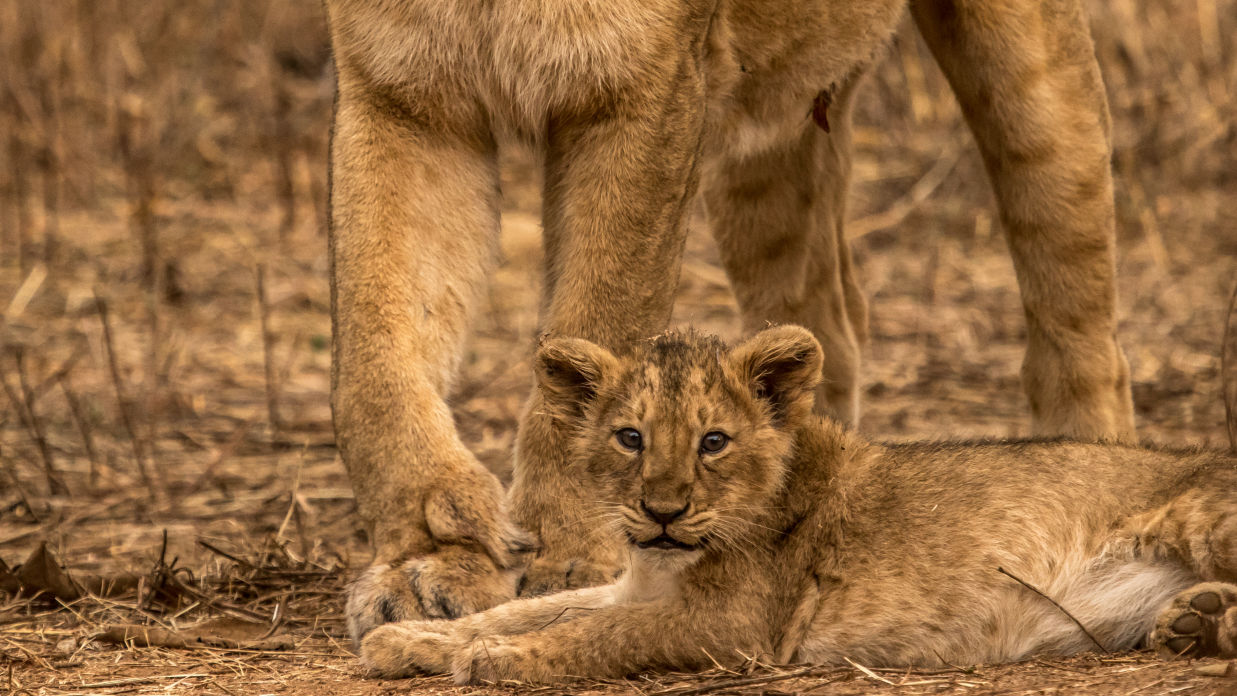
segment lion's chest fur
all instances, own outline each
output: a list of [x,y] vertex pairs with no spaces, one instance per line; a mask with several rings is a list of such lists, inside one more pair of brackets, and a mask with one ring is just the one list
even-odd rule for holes
[[875,56],[891,35],[906,2],[899,0],[802,0],[774,3],[746,0],[493,0],[486,2],[427,0],[376,3],[371,0],[334,0],[331,24],[338,56],[375,84],[393,89],[411,99],[476,99],[492,114],[495,130],[539,138],[549,119],[593,112],[618,99],[656,99],[665,81],[686,66],[698,66],[703,89],[701,107],[712,110],[720,131],[718,141],[744,146],[806,120],[815,93],[841,83]]

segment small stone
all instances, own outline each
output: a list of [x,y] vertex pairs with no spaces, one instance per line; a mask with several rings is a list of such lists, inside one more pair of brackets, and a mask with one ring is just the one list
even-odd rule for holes
[[1232,662],[1219,662],[1196,665],[1194,670],[1196,674],[1215,677],[1237,677],[1237,666]]
[[78,644],[75,637],[70,636],[61,640],[56,643],[55,648],[55,652],[65,655],[71,655],[77,648]]

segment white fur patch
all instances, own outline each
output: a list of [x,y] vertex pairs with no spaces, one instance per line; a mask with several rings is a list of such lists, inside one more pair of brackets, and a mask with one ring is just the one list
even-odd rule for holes
[[682,571],[697,560],[701,554],[699,552],[671,551],[650,549],[633,551],[631,561],[627,571],[616,581],[616,603],[629,603],[653,601],[677,595],[680,591],[682,579]]
[[[941,587],[940,592],[949,595],[957,610],[943,623],[928,627],[914,610],[870,617],[863,630],[842,630],[852,626],[831,626],[818,618],[793,657],[798,662],[840,663],[847,657],[880,666],[976,664],[1018,661],[1033,655],[1066,655],[1097,649],[1094,643],[1069,617],[1047,600],[993,569],[990,583],[960,587]],[[1019,576],[1055,600],[1108,650],[1130,649],[1150,633],[1160,612],[1172,597],[1199,581],[1193,574],[1170,562],[1139,559],[1126,554],[1105,553],[1088,559],[1080,556],[1064,559],[1046,576]],[[847,601],[835,596],[831,601]]]
[[[1162,561],[1133,560],[1101,557],[1091,569],[1073,578],[1060,578],[1044,591],[1055,599],[1109,650],[1131,649],[1154,628],[1159,611],[1177,594],[1198,582],[1198,578],[1182,567]],[[1020,640],[1010,640],[1011,653],[1006,659],[1020,659],[1031,653],[1070,653],[1094,649],[1093,643],[1061,612],[1049,606],[1046,613],[1041,610],[1039,620],[1018,627],[1026,632]]]

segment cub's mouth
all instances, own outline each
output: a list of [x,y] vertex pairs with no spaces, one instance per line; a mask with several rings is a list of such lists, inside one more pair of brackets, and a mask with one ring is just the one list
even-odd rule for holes
[[649,540],[641,541],[629,535],[629,540],[639,548],[644,549],[678,550],[693,551],[700,548],[699,544],[696,545],[688,544],[672,537],[666,533],[662,534]]

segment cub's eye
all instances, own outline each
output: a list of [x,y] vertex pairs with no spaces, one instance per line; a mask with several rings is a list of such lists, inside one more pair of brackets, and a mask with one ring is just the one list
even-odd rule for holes
[[643,450],[643,440],[640,432],[632,428],[623,428],[615,432],[615,438],[621,446],[633,452],[637,452]]
[[721,451],[726,447],[730,440],[729,436],[719,431],[712,431],[703,436],[700,443],[700,451],[703,453],[715,454]]

